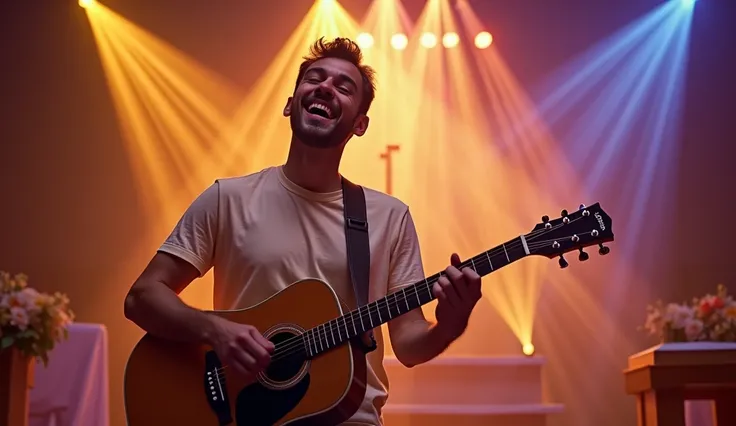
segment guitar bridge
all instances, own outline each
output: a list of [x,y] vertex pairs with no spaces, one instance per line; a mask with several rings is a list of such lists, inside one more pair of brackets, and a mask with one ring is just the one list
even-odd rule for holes
[[204,391],[210,407],[217,417],[220,426],[228,425],[233,423],[232,412],[231,414],[225,383],[225,377],[223,368],[218,356],[214,351],[208,351],[205,356]]

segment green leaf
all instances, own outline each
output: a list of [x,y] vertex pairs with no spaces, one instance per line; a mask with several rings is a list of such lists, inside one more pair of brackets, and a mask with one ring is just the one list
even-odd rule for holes
[[12,336],[4,336],[0,341],[0,349],[4,349],[10,347],[14,342],[14,337]]
[[38,333],[34,330],[30,329],[27,329],[17,334],[18,338],[38,338],[40,337]]

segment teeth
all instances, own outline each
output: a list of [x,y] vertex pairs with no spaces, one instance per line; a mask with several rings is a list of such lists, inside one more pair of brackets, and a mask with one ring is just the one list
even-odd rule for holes
[[317,108],[322,110],[326,112],[328,117],[328,118],[332,118],[332,113],[330,109],[328,107],[321,104],[316,103],[312,103],[308,108],[308,110],[313,108]]

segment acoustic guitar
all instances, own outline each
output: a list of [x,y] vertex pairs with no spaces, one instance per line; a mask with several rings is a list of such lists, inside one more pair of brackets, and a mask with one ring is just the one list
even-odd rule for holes
[[[264,301],[247,309],[210,312],[235,322],[254,326],[276,345],[269,367],[251,383],[246,383],[227,370],[210,347],[174,342],[147,334],[137,343],[128,360],[125,372],[124,396],[127,421],[130,426],[173,425],[213,426],[218,425],[259,426],[284,425],[336,425],[350,418],[359,408],[365,393],[366,361],[363,343],[357,340],[365,332],[434,300],[432,285],[441,277],[441,272],[352,311],[344,312],[337,295],[327,283],[316,279],[298,281]],[[568,267],[564,254],[579,249],[581,261],[589,258],[583,247],[598,245],[600,255],[606,255],[610,249],[602,244],[614,240],[611,218],[596,204],[569,213],[563,210],[560,217],[551,221],[546,215],[529,233],[521,235],[463,262],[462,266],[473,268],[479,275],[484,276],[527,256],[559,257],[560,267]]]

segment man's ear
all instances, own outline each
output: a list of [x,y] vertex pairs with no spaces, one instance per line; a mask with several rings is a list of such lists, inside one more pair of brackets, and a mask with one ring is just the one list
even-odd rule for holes
[[290,116],[291,112],[293,97],[288,97],[286,104],[283,110],[283,115],[286,117]]
[[370,121],[368,115],[361,114],[356,118],[353,129],[353,135],[360,137],[364,135],[368,127]]

